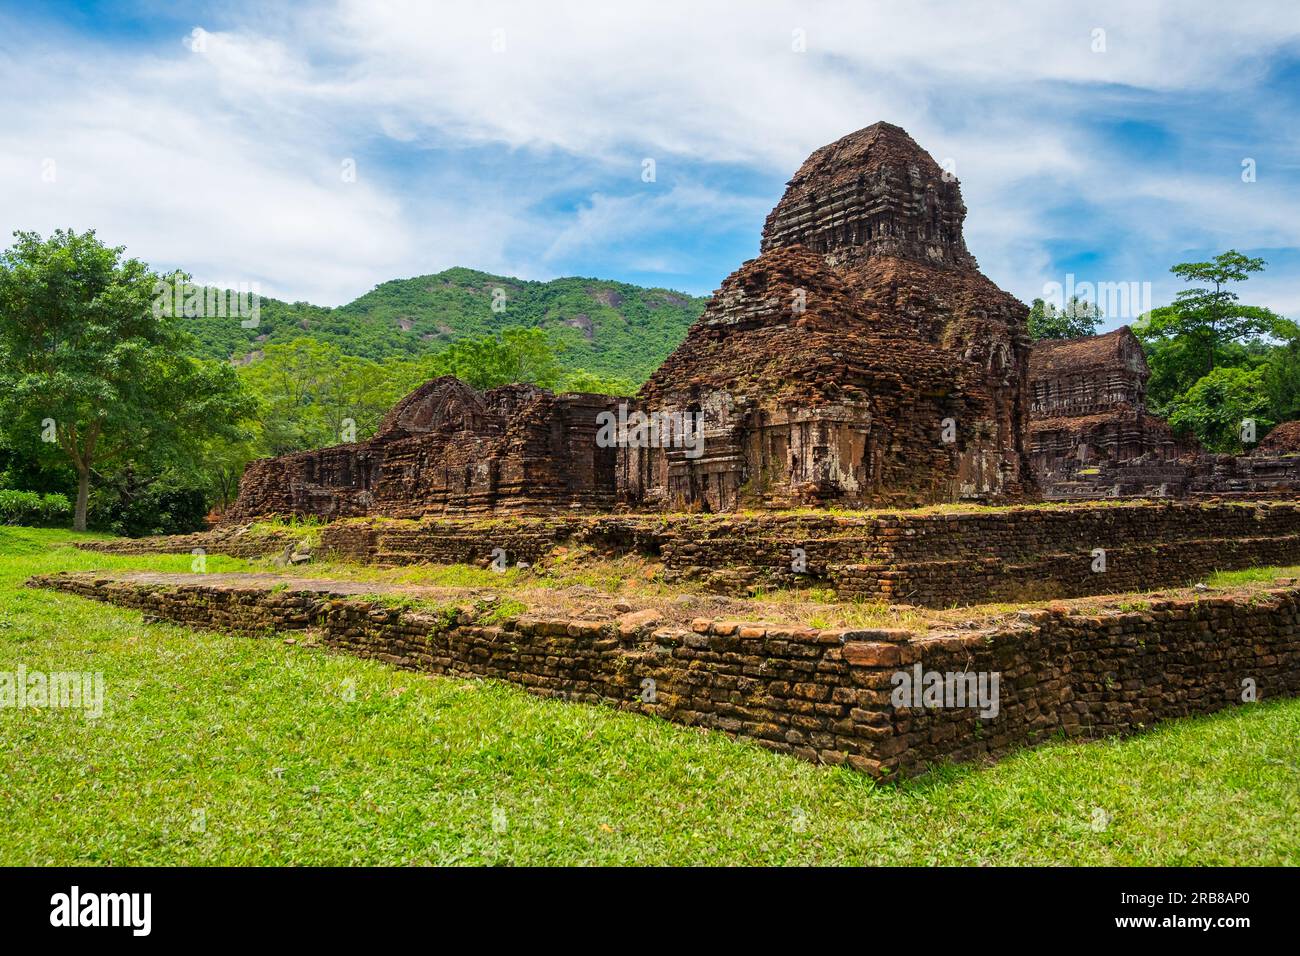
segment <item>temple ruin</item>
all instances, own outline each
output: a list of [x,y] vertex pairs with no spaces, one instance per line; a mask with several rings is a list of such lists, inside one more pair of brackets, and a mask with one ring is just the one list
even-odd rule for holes
[[1300,487],[1300,423],[1282,423],[1247,455],[1210,454],[1188,439],[1178,440],[1167,422],[1148,411],[1145,388],[1150,374],[1139,340],[1128,326],[1101,335],[1034,343],[1030,357],[1031,420],[1029,430],[1030,459],[1042,494],[1049,499],[1081,499],[1105,497],[1290,494]]
[[224,519],[236,523],[267,515],[312,515],[328,519],[374,514],[395,517],[414,517],[442,512],[613,507],[615,500],[615,449],[597,443],[598,416],[618,401],[608,396],[581,394],[558,395],[532,385],[511,385],[479,393],[451,375],[426,382],[391,409],[371,440],[250,462],[241,481],[239,495]]
[[1032,467],[1045,485],[1069,479],[1101,462],[1117,462],[1145,458],[1158,462],[1177,457],[1181,451],[1167,423],[1146,411],[1146,384],[1150,374],[1140,342],[1128,326],[1101,335],[1077,339],[1043,340],[1035,343],[1030,356],[1031,415],[1029,444]]
[[427,383],[397,404],[370,440],[250,463],[226,522],[276,515],[420,517],[426,514],[630,509],[720,512],[746,508],[910,506],[939,502],[1214,494],[1263,494],[1300,487],[1296,432],[1280,430],[1248,456],[1212,455],[1177,441],[1168,424],[1146,408],[1147,367],[1139,340],[1127,326],[1096,337],[1029,343],[1026,307],[981,274],[962,237],[966,210],[958,183],[899,127],[879,122],[815,151],[801,166],[764,224],[759,254],[727,277],[687,336],[631,400],[592,394],[557,395],[536,386],[513,385],[480,393],[450,376]]
[[618,465],[625,500],[650,507],[719,510],[826,503],[853,506],[1015,498],[1033,485],[1023,441],[1027,419],[1027,308],[980,273],[961,236],[965,210],[958,184],[898,126],[877,123],[818,150],[802,165],[764,226],[760,255],[727,278],[686,338],[643,387],[640,400],[648,408],[703,416],[705,454],[694,460],[671,448],[628,449]]
[[[1034,487],[1027,454],[1029,344],[1026,307],[980,273],[961,236],[965,210],[958,183],[898,126],[879,122],[815,151],[797,172],[763,229],[760,254],[728,277],[685,340],[630,402],[600,395],[557,395],[528,385],[479,393],[453,378],[431,381],[403,400],[368,441],[250,463],[227,522],[279,513],[336,517],[375,514],[399,517],[455,511],[539,511],[616,507],[717,511],[820,503],[850,506],[1012,500]],[[675,434],[626,426],[627,420],[679,423]]]

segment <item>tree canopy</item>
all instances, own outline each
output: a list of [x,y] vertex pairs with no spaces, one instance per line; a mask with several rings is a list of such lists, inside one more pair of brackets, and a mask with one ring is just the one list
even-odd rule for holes
[[1285,335],[1295,327],[1266,308],[1241,303],[1237,294],[1228,285],[1244,281],[1252,274],[1262,271],[1266,265],[1263,259],[1248,257],[1234,250],[1228,250],[1210,261],[1179,263],[1169,271],[1189,282],[1198,282],[1204,285],[1180,291],[1171,305],[1153,309],[1145,326],[1145,336],[1154,339],[1181,338],[1199,354],[1204,372],[1212,371],[1225,346],[1249,337],[1278,334]]
[[1095,335],[1103,317],[1100,307],[1074,295],[1061,308],[1040,298],[1033,299],[1028,320],[1029,331],[1032,339],[1065,339]]
[[206,437],[221,434],[234,436],[247,409],[231,366],[197,361],[187,356],[188,339],[177,318],[157,315],[152,307],[156,285],[164,280],[137,259],[123,259],[123,248],[105,246],[92,231],[58,230],[46,240],[33,232],[15,232],[13,245],[0,255],[0,407],[4,418],[7,445],[39,452],[52,446],[66,458],[78,476],[74,527],[85,530],[91,476],[128,462],[156,468],[196,455]]

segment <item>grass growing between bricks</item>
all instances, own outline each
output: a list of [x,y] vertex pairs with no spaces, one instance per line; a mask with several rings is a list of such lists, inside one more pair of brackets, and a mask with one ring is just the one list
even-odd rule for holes
[[[604,708],[541,700],[504,684],[422,676],[280,640],[235,637],[143,622],[139,613],[21,586],[29,575],[61,570],[124,569],[189,572],[190,555],[115,556],[73,550],[68,533],[0,528],[0,671],[102,671],[105,684],[105,716],[94,722],[75,711],[0,708],[0,864],[488,863],[829,864],[1279,864],[1300,864],[1300,700],[1271,701],[1167,725],[1130,740],[1042,747],[985,767],[948,768],[893,788],[850,771],[813,766],[726,738]],[[209,555],[209,571],[248,571],[249,562]]]

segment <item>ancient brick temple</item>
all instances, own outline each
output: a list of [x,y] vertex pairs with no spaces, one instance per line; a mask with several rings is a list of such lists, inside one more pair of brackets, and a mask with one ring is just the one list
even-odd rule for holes
[[1138,337],[1126,326],[1102,335],[1063,340],[1043,340],[1033,344],[1030,359],[1031,418],[1029,432],[1030,457],[1040,491],[1048,498],[1085,498],[1134,496],[1243,495],[1292,495],[1300,488],[1300,423],[1283,423],[1248,455],[1209,454],[1189,440],[1178,441],[1166,421],[1148,411],[1145,392],[1149,371]]
[[657,507],[701,507],[716,511],[741,506],[911,504],[962,499],[996,500],[1021,494],[1031,481],[1023,439],[1028,417],[1026,308],[980,273],[961,236],[965,210],[958,184],[899,127],[879,122],[814,152],[796,174],[765,224],[760,254],[726,279],[699,321],[641,391],[642,404],[653,412],[702,415],[705,453],[695,459],[674,448],[627,449],[619,464],[625,499]]
[[1146,411],[1146,384],[1150,374],[1140,342],[1128,326],[1102,335],[1076,339],[1044,340],[1034,343],[1030,357],[1031,416],[1029,445],[1032,467],[1044,483],[1067,478],[1102,461],[1118,462],[1142,457],[1163,460],[1177,457],[1181,452],[1167,423]]
[[848,506],[1011,499],[1033,488],[1025,441],[1029,418],[1027,308],[980,273],[961,236],[966,211],[958,184],[898,126],[878,122],[818,150],[801,166],[764,226],[760,254],[727,278],[686,338],[630,403],[600,395],[558,395],[523,385],[478,394],[453,378],[430,382],[401,402],[368,442],[251,463],[228,521],[269,514],[409,516],[455,510],[552,510],[577,507],[722,510],[824,503]]
[[597,442],[598,416],[617,400],[605,396],[582,394],[557,395],[532,385],[511,385],[479,393],[453,376],[445,376],[426,383],[393,407],[371,440],[249,463],[241,481],[239,497],[224,519],[231,523],[268,515],[313,515],[330,519],[371,514],[410,518],[439,512],[613,507],[616,451]]

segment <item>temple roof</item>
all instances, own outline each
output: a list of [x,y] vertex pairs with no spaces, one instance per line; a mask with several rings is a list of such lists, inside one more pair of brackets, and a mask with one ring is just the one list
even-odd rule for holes
[[1137,368],[1145,375],[1148,370],[1139,340],[1128,325],[1100,335],[1068,339],[1042,339],[1033,344],[1030,355],[1030,378],[1057,375],[1067,371],[1083,371],[1088,369],[1130,367],[1135,360],[1141,364]]
[[1271,430],[1255,449],[1256,453],[1279,455],[1300,453],[1300,421],[1293,420],[1279,424]]
[[834,187],[855,181],[860,176],[883,167],[915,167],[924,180],[942,180],[942,169],[929,153],[924,149],[901,127],[881,121],[848,134],[833,142],[817,149],[806,159],[789,182],[783,201],[804,198],[813,193],[829,193]]
[[813,151],[789,182],[786,191],[765,222],[761,251],[798,244],[845,261],[860,261],[875,255],[891,255],[936,265],[976,267],[963,242],[962,226],[966,211],[957,180],[943,168],[900,127],[880,121]]

